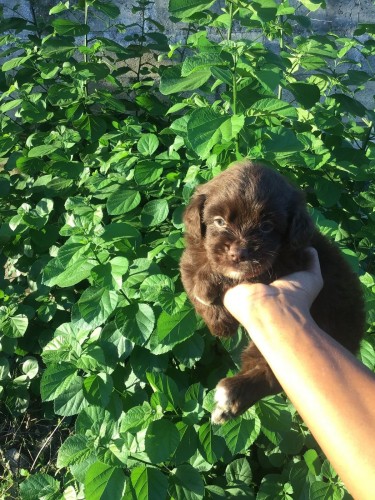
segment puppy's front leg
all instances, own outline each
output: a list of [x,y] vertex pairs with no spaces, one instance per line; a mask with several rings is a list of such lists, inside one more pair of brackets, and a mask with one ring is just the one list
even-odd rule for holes
[[239,374],[235,376],[226,378],[221,380],[216,387],[215,398],[216,406],[211,418],[213,423],[220,424],[230,419],[238,416],[264,397],[281,392],[282,389],[269,366],[254,344],[251,344],[243,353],[243,368]]
[[194,281],[194,286],[192,292],[193,298],[200,303],[206,306],[210,306],[216,303],[221,300],[220,297],[221,288],[219,283],[213,279],[213,275],[203,271],[198,272]]

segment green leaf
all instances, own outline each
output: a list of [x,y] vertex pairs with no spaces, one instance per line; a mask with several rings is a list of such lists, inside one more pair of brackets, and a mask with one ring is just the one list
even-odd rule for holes
[[228,142],[238,134],[244,125],[244,117],[240,115],[231,116],[223,115],[210,108],[202,108],[195,110],[191,115],[187,127],[187,134],[189,142],[193,150],[203,159],[208,156],[212,148],[222,140]]
[[329,180],[322,177],[319,177],[316,181],[314,188],[314,190],[321,205],[327,207],[331,207],[337,203],[341,195],[343,190],[341,185]]
[[132,470],[130,480],[134,491],[134,495],[137,500],[163,500],[167,498],[168,483],[168,479],[162,472],[155,468],[143,466],[139,466]]
[[179,431],[180,435],[180,442],[177,448],[174,456],[174,460],[176,464],[180,464],[187,461],[196,453],[198,446],[198,437],[196,432],[193,426],[185,423],[181,421],[182,422],[177,422],[176,426]]
[[97,261],[82,255],[81,257],[74,259],[72,263],[67,266],[61,259],[57,258],[52,259],[47,265],[44,270],[42,279],[43,283],[51,287],[56,285],[62,287],[69,287],[76,284],[90,276],[91,270],[97,263]]
[[204,341],[202,337],[198,333],[194,333],[193,335],[186,340],[178,344],[173,347],[173,353],[179,361],[183,365],[191,368],[201,359],[204,351]]
[[87,372],[101,370],[105,370],[107,365],[102,348],[98,345],[92,344],[88,344],[85,348],[76,363],[77,368],[83,369]]
[[3,327],[3,334],[11,338],[18,338],[23,336],[27,329],[29,321],[27,317],[21,313],[17,315],[8,317]]
[[284,127],[273,127],[267,130],[266,138],[263,139],[263,146],[266,154],[269,153],[276,154],[283,157],[291,155],[293,153],[304,150],[304,146],[298,139],[295,134],[294,130],[289,129]]
[[282,76],[281,72],[280,72],[279,68],[275,68],[270,70],[258,70],[254,71],[253,75],[261,84],[267,91],[273,94],[275,91],[281,80]]
[[68,9],[69,9],[69,0],[68,0],[64,3],[60,1],[56,6],[55,6],[50,9],[49,14],[50,15],[57,14]]
[[83,392],[86,400],[91,404],[98,406],[105,407],[108,405],[113,387],[113,383],[112,379],[108,374],[104,373],[99,373],[90,376],[84,379],[83,386]]
[[312,62],[315,56],[316,62],[320,61],[325,67],[326,63],[323,58],[327,58],[334,59],[337,57],[337,49],[334,43],[328,36],[320,35],[316,35],[308,38],[301,37],[300,41],[297,45],[297,47],[303,57],[301,59],[301,64],[304,68],[309,66],[304,65],[304,58]]
[[59,259],[54,259],[45,267],[43,274],[43,283],[49,286],[57,285],[61,287],[69,287],[74,285],[85,279],[90,275],[91,269],[95,266],[96,262],[93,260],[82,257],[74,262],[75,263],[68,267],[64,266]]
[[110,195],[107,201],[107,210],[109,214],[114,215],[120,215],[129,212],[135,208],[140,204],[141,200],[141,196],[138,191],[130,190],[122,186],[116,191]]
[[242,483],[251,484],[252,478],[252,474],[249,462],[246,458],[241,458],[236,460],[235,460],[228,465],[225,472],[225,475],[229,485],[238,485]]
[[5,102],[0,106],[0,110],[2,113],[6,113],[6,112],[19,106],[23,102],[22,99],[12,99],[12,100]]
[[210,70],[208,69],[196,71],[185,77],[181,77],[181,67],[177,65],[173,65],[172,67],[163,70],[159,88],[160,92],[164,95],[168,95],[182,92],[195,90],[201,87],[210,78],[211,74]]
[[60,497],[60,486],[59,482],[52,477],[47,474],[34,474],[36,475],[31,475],[24,481],[20,485],[20,490],[21,496],[23,500],[33,500],[45,498],[47,499],[56,500]]
[[118,6],[111,2],[106,1],[94,0],[92,4],[94,8],[102,12],[107,16],[113,19],[117,18],[120,14],[120,10]]
[[262,432],[267,436],[270,441],[276,445],[280,442],[280,436],[288,432],[292,426],[292,416],[285,401],[279,396],[273,396],[269,398],[265,398],[257,403],[256,408],[256,412],[261,421],[262,427]]
[[90,29],[88,25],[82,24],[71,20],[65,19],[55,19],[51,23],[57,33],[61,35],[76,36],[83,36],[89,33]]
[[7,358],[3,356],[0,356],[0,381],[2,380],[6,380],[9,374],[10,368],[9,362]]
[[91,115],[84,115],[81,119],[77,120],[74,124],[79,130],[81,136],[85,139],[92,141],[96,141],[100,139],[104,134],[106,130],[106,123],[104,119],[100,117]]
[[40,388],[41,396],[43,401],[49,401],[54,400],[57,396],[65,391],[75,379],[77,370],[76,367],[68,363],[60,362],[62,363],[49,365],[43,373]]
[[163,172],[163,168],[157,163],[149,160],[142,160],[137,163],[134,170],[134,179],[138,185],[146,185],[151,184],[157,181],[161,176]]
[[180,435],[175,425],[170,421],[166,419],[161,419],[151,423],[147,429],[145,439],[145,450],[152,463],[157,464],[168,461],[175,451],[180,441]]
[[342,94],[337,93],[329,96],[336,101],[339,105],[339,110],[348,113],[355,117],[362,117],[366,115],[366,107],[362,103],[355,99],[349,96]]
[[136,406],[129,409],[123,416],[121,420],[120,431],[121,435],[125,436],[128,431],[131,431],[131,433],[135,433],[145,428],[153,421],[154,417],[154,412],[152,408],[148,402],[144,402],[141,406]]
[[123,283],[123,277],[126,273],[129,267],[129,261],[124,257],[116,257],[105,264],[101,264],[93,268],[91,274],[93,281],[96,286],[109,289],[113,289],[117,290],[121,288]]
[[179,391],[177,386],[173,379],[163,373],[153,373],[147,372],[146,376],[154,392],[160,392],[164,394],[167,398],[168,402],[167,410],[175,410],[178,408],[180,399]]
[[311,11],[315,11],[321,8],[325,9],[326,7],[326,5],[325,0],[300,0],[303,5],[308,9]]
[[168,216],[169,208],[167,200],[163,199],[156,199],[158,200],[153,200],[145,204],[142,210],[141,215],[141,220],[144,227],[160,225]]
[[[264,477],[260,486],[259,491],[257,495],[257,499],[262,500],[272,500],[280,498],[287,500],[292,500],[293,497],[289,493],[293,493],[293,489],[289,483],[284,484],[284,481],[279,474],[269,474]],[[313,498],[309,496],[308,499]]]
[[255,416],[251,419],[246,419],[242,417],[230,420],[220,427],[218,434],[224,438],[229,449],[233,455],[243,452],[251,445],[260,433],[260,420]]
[[266,116],[275,116],[282,117],[297,118],[298,116],[296,109],[292,106],[286,102],[278,99],[272,98],[264,98],[266,99],[261,99],[252,104],[249,110],[249,115]]
[[22,365],[22,369],[23,373],[27,376],[28,379],[32,379],[35,378],[39,371],[39,367],[38,362],[35,358],[30,357],[24,361]]
[[230,64],[223,58],[222,54],[218,53],[207,52],[188,57],[184,60],[181,71],[181,76],[185,77],[196,71],[203,70],[212,66],[227,66]]
[[157,336],[159,344],[163,347],[168,347],[169,349],[191,337],[194,333],[196,328],[196,318],[194,310],[190,307],[184,307],[181,311],[174,315],[169,315],[167,312],[163,311],[160,315],[157,322]]
[[88,441],[87,437],[81,434],[69,436],[60,447],[58,452],[57,463],[58,468],[68,467],[69,465],[79,463],[85,460],[92,454],[92,450],[88,447]]
[[102,500],[106,499],[117,500],[121,500],[125,489],[126,481],[126,477],[121,469],[100,462],[96,462],[91,465],[87,472],[84,483],[85,489],[85,497],[91,500]]
[[104,232],[101,234],[101,238],[106,242],[111,242],[117,240],[127,240],[133,243],[131,244],[135,246],[136,242],[141,242],[141,235],[139,231],[135,228],[129,224],[124,222],[120,222],[116,223],[112,223],[105,226]]
[[229,86],[233,86],[233,75],[231,70],[215,66],[216,67],[211,67],[211,72],[214,77]]
[[360,349],[359,356],[361,360],[366,366],[372,370],[374,370],[375,366],[375,350],[372,344],[368,341],[364,339],[363,338],[360,345]]
[[150,336],[153,330],[155,322],[155,316],[152,308],[146,304],[139,303],[137,304],[133,304],[119,310],[116,316],[116,326],[126,338],[138,345],[142,345],[146,343]]
[[142,135],[137,144],[137,150],[144,156],[151,156],[157,149],[159,145],[159,140],[155,134],[154,134],[148,133],[150,134],[146,134]]
[[304,435],[296,430],[292,429],[287,432],[283,434],[279,447],[281,452],[291,455],[297,455],[301,450],[304,444]]
[[172,280],[169,276],[161,274],[156,274],[148,277],[141,283],[140,288],[141,295],[142,299],[147,301],[154,302],[158,302],[159,300],[160,293],[164,291],[170,291],[174,292],[174,284]]
[[170,486],[169,490],[171,497],[177,500],[201,500],[204,496],[204,482],[199,472],[195,468],[188,464],[182,464],[172,471],[170,478]]
[[49,87],[48,94],[48,100],[53,106],[66,107],[70,106],[78,100],[79,96],[76,88],[61,84],[54,84]]
[[316,481],[310,485],[308,494],[308,498],[312,500],[338,500],[342,499],[342,493],[339,487],[332,483],[328,483],[321,481]]
[[88,402],[85,400],[83,390],[83,381],[81,377],[75,377],[64,391],[57,395],[54,401],[54,410],[56,414],[64,416],[70,416],[78,414],[80,411],[88,405]]
[[118,295],[115,291],[104,288],[88,287],[83,293],[77,303],[80,314],[84,321],[94,328],[104,323],[115,309],[118,302]]
[[30,55],[18,57],[10,59],[3,63],[2,68],[1,68],[3,72],[5,72],[13,69],[20,66],[24,65],[25,62],[30,59],[33,55],[29,54]]
[[296,99],[304,108],[308,109],[315,105],[319,101],[320,97],[320,91],[318,86],[314,84],[309,84],[301,82],[294,83],[288,84],[288,88],[292,93]]
[[209,9],[215,2],[215,0],[169,0],[169,11],[171,15],[180,19],[188,18],[194,14],[198,13],[205,9]]
[[200,452],[206,461],[212,464],[218,461],[221,457],[223,453],[225,446],[225,442],[221,437],[214,434],[213,426],[212,426],[210,420],[199,427],[198,433],[198,437],[200,445]]
[[309,470],[314,476],[318,476],[320,474],[321,466],[321,461],[316,450],[312,449],[310,449],[305,452],[303,456],[307,466]]

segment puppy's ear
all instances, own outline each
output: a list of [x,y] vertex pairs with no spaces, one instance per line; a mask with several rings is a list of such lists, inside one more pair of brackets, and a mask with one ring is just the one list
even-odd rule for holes
[[203,219],[203,210],[206,199],[206,195],[202,194],[196,193],[192,198],[184,213],[183,220],[185,227],[185,232],[190,236],[196,240],[201,240],[205,236],[205,232],[206,228]]
[[307,211],[302,193],[296,192],[290,208],[290,217],[288,237],[289,246],[294,249],[304,248],[309,245],[314,231],[314,225],[312,220]]

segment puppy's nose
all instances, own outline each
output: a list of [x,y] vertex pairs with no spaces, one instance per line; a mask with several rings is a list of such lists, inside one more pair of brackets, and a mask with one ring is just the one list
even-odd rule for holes
[[248,248],[243,248],[233,245],[231,245],[228,252],[228,255],[232,262],[238,263],[248,259],[249,253],[247,249]]

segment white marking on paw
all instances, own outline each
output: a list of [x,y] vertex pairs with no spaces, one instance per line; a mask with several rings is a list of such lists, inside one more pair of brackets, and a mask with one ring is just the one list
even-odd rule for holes
[[212,423],[217,424],[222,424],[227,420],[227,416],[230,409],[230,402],[228,397],[228,393],[226,388],[222,386],[218,386],[215,391],[214,399],[216,403],[216,406],[212,413],[211,418]]
[[228,407],[228,399],[227,392],[226,388],[222,386],[218,386],[215,391],[214,399],[217,404],[217,406],[224,408]]

